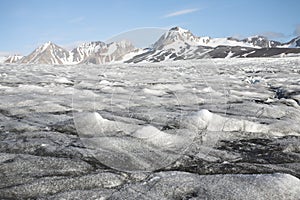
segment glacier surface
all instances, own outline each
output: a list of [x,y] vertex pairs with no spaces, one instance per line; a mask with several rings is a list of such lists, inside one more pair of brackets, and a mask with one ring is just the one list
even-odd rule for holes
[[300,58],[294,58],[224,59],[206,59],[198,60],[154,63],[95,65],[18,65],[6,64],[0,65],[0,178],[0,198],[71,199],[75,197],[93,199],[231,199],[297,199],[300,192],[300,111]]

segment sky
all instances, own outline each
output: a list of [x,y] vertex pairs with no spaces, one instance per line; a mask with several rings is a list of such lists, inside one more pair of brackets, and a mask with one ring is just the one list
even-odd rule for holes
[[[81,43],[88,41],[108,41],[112,37],[131,30],[137,30],[141,28],[145,28],[157,38],[164,31],[175,26],[179,26],[190,31],[195,35],[199,36],[222,37],[232,37],[243,38],[255,35],[263,35],[279,41],[287,41],[300,34],[300,0],[193,0],[0,0],[0,55],[15,54],[27,55],[40,45],[46,42],[51,41],[58,45],[69,49]],[[141,35],[140,32],[133,37],[137,40],[143,41],[147,35],[144,31]]]

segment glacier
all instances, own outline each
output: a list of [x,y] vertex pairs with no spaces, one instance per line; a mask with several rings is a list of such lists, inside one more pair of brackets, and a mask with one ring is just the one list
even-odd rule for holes
[[0,180],[0,198],[70,199],[76,197],[83,199],[258,199],[297,199],[300,192],[300,123],[300,57],[288,58],[246,58],[186,60],[170,61],[155,63],[84,65],[38,65],[0,64]]

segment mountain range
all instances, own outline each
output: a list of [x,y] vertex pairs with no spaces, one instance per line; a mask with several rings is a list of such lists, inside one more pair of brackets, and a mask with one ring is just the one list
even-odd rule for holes
[[243,39],[242,40],[230,37],[226,38],[222,38],[200,37],[196,36],[188,30],[183,29],[179,27],[174,27],[161,36],[151,47],[143,49],[137,48],[129,41],[125,40],[107,44],[103,42],[99,41],[84,43],[70,51],[67,50],[51,42],[48,42],[34,50],[33,52],[26,56],[9,56],[3,61],[6,63],[31,64],[53,64],[58,65],[91,64],[120,63],[157,62],[168,60],[183,60],[209,58],[232,58],[255,57],[273,57],[296,56],[300,56],[300,36],[293,39],[286,43],[270,40],[262,36],[255,36]]

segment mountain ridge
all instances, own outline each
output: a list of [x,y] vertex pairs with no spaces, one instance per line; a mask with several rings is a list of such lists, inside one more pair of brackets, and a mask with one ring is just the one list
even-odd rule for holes
[[144,61],[149,62],[158,62],[168,60],[197,59],[208,58],[227,58],[262,57],[287,56],[291,54],[295,55],[300,54],[300,36],[294,38],[288,42],[284,43],[268,39],[267,37],[257,35],[243,39],[239,39],[231,37],[223,38],[212,38],[208,36],[201,37],[194,35],[191,31],[178,27],[174,27],[165,33],[153,44],[151,48],[140,49],[135,47],[130,41],[126,40],[116,42],[112,42],[107,44],[101,41],[86,42],[69,51],[51,42],[48,42],[40,46],[27,56],[21,57],[12,57],[4,61],[7,63],[30,64],[54,64],[58,65],[93,64],[103,64],[120,62],[127,63],[135,63]]
[[114,42],[107,44],[103,42],[99,41],[90,42],[84,43],[73,49],[69,51],[51,42],[47,42],[34,50],[33,52],[19,60],[14,63],[25,64],[50,64],[63,65],[86,64],[102,64],[111,62],[116,61],[121,61],[123,56],[129,53],[135,49],[131,42],[127,41]]

